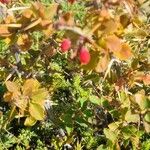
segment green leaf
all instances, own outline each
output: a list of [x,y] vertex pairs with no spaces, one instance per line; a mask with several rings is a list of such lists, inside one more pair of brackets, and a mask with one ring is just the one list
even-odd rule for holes
[[81,107],[83,107],[85,101],[86,103],[87,99],[88,98],[84,97],[82,98],[78,98],[78,100],[80,103]]
[[145,116],[144,117],[145,121],[149,122],[150,124],[150,112],[147,112]]
[[135,94],[135,99],[136,103],[140,106],[141,110],[147,109],[150,108],[150,103],[149,99],[145,96],[145,90],[144,92],[143,90]]
[[73,128],[71,127],[66,126],[66,130],[68,135],[69,135],[73,132]]
[[118,127],[119,129],[119,126],[120,122],[114,122],[108,125],[108,126],[111,131],[115,131]]
[[84,127],[88,127],[88,125],[86,121],[81,117],[77,117],[79,118],[76,118],[76,122],[81,126]]
[[25,121],[24,124],[26,126],[32,126],[38,121],[31,116],[28,116]]
[[132,122],[136,123],[139,122],[140,118],[138,114],[132,114],[130,110],[128,110],[125,116],[125,120],[129,123]]
[[95,150],[108,150],[104,145],[99,145],[101,146],[97,146],[99,147]]
[[45,115],[44,114],[44,107],[43,107],[40,105],[39,104],[30,102],[29,107],[29,111],[31,116],[37,120],[43,120]]
[[150,122],[149,124],[146,120],[145,122],[145,119],[143,119],[143,122],[145,130],[147,133],[150,133]]
[[91,102],[94,104],[100,105],[101,103],[101,99],[96,96],[90,96],[89,101],[90,99],[90,103]]
[[113,109],[108,112],[112,115],[113,118],[120,118],[118,117],[122,114],[116,109]]
[[138,129],[133,126],[126,126],[124,127],[123,127],[121,131],[123,134],[125,140],[129,139],[132,135],[136,135],[137,130]]

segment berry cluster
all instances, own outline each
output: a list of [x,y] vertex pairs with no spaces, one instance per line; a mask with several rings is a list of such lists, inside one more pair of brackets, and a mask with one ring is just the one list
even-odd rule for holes
[[[83,47],[82,46],[79,50],[79,59],[81,63],[82,64],[86,65],[87,64],[90,62],[91,57],[89,52],[87,48]],[[70,39],[63,39],[62,43],[61,41],[61,46],[60,46],[62,54],[63,53],[68,52],[71,47],[71,43]]]

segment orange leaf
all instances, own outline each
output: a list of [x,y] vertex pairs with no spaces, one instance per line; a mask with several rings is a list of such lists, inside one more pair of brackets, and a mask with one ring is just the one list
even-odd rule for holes
[[33,11],[37,17],[45,18],[43,17],[45,17],[45,7],[41,4],[43,3],[37,2],[36,2],[32,3],[32,5]]
[[0,26],[0,37],[6,37],[11,35],[11,33],[9,31],[7,26],[1,25]]
[[111,19],[112,20],[104,21],[105,22],[101,25],[103,25],[104,29],[103,28],[104,33],[109,34],[113,34],[111,33],[117,32],[117,31],[119,27],[119,23],[118,22]]
[[11,102],[13,94],[12,92],[8,92],[4,94],[4,101],[7,102]]
[[117,52],[116,50],[114,53],[114,55],[121,60],[125,60],[129,59],[132,55],[132,53],[131,49],[129,45],[125,43],[122,43],[122,47],[120,51]]
[[143,81],[145,85],[150,85],[150,74],[145,75],[143,77]]
[[114,56],[121,60],[125,60],[129,59],[132,55],[131,47],[127,44],[126,43],[122,43],[121,41],[122,40],[117,37],[118,36],[113,35],[111,35],[107,37],[106,40],[106,44],[107,48],[111,51],[109,52],[113,52]]
[[115,35],[111,35],[107,37],[106,40],[106,45],[108,49],[112,52],[116,52],[121,50],[122,46],[121,40],[116,36]]
[[107,9],[102,9],[100,13],[101,17],[105,19],[110,19],[110,15]]
[[32,17],[33,13],[33,11],[29,9],[28,9],[24,11],[23,11],[22,15],[24,15],[22,16],[28,19],[30,19]]

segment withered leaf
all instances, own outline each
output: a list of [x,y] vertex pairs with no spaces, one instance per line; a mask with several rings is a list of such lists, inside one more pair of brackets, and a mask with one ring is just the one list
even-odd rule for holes
[[95,68],[96,72],[103,72],[107,69],[109,62],[109,58],[108,54],[104,54],[104,56],[103,56],[99,59],[98,63]]
[[42,21],[40,17],[39,19],[35,20],[23,29],[23,31],[29,30],[30,29],[36,26],[41,23],[41,22]]

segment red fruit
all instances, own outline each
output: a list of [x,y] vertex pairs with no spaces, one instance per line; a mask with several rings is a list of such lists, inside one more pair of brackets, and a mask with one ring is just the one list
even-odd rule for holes
[[0,0],[1,3],[6,4],[10,3],[12,1],[10,0]]
[[68,0],[69,3],[73,4],[75,1],[76,0]]
[[67,52],[71,47],[71,43],[70,39],[64,39],[61,44],[61,51],[63,52]]
[[82,47],[80,50],[79,58],[81,63],[86,65],[87,64],[90,62],[91,57],[89,52],[87,48]]

